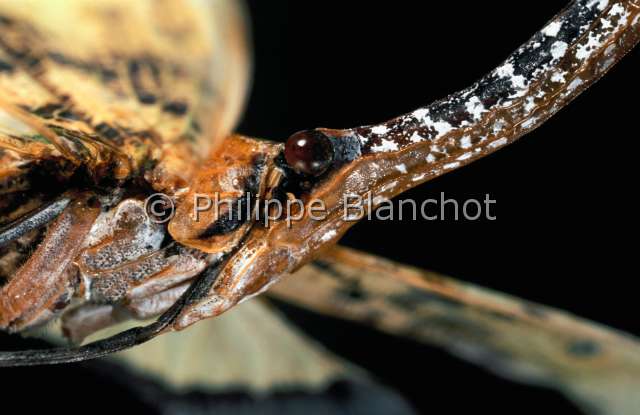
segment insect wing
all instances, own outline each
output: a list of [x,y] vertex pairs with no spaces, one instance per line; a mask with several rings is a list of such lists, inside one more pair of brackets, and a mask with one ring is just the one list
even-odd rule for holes
[[632,413],[639,403],[636,393],[640,371],[640,343],[631,336],[557,310],[424,271],[342,247],[335,247],[319,260],[306,266],[270,289],[269,296],[321,313],[365,324],[381,331],[445,348],[453,354],[482,366],[502,376],[519,381],[557,388],[588,410],[598,409],[605,413]]
[[233,0],[136,1],[118,0],[101,1],[69,0],[54,2],[38,0],[8,0],[0,5],[0,119],[9,118],[30,128],[20,134],[7,134],[5,122],[0,123],[0,146],[38,157],[55,150],[74,162],[93,165],[120,159],[120,176],[146,165],[161,164],[163,173],[187,179],[195,160],[203,156],[234,127],[243,106],[250,70],[243,3]]

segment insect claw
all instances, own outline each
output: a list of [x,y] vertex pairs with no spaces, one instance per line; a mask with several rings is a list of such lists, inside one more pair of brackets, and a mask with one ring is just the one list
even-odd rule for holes
[[5,245],[33,230],[45,225],[57,218],[70,203],[71,199],[67,197],[61,197],[45,206],[27,214],[8,225],[0,231],[0,247]]
[[213,295],[202,301],[194,307],[189,307],[177,317],[173,327],[177,330],[182,330],[203,319],[215,317],[223,313],[235,305],[236,303],[228,298],[218,295]]

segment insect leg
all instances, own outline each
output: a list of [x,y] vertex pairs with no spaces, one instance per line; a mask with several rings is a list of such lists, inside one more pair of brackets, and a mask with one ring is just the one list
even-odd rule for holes
[[[39,321],[42,316],[43,310],[57,307],[56,303],[68,288],[71,273],[66,269],[78,253],[84,240],[89,232],[100,211],[99,207],[92,207],[88,205],[88,195],[72,201],[59,215],[51,225],[43,241],[35,251],[9,282],[0,289],[0,328],[12,331],[18,330]],[[41,216],[35,223],[39,224],[43,223],[42,217],[50,220],[51,213]]]
[[218,266],[210,266],[193,282],[189,288],[177,302],[154,322],[146,326],[132,328],[110,337],[79,347],[65,347],[40,350],[28,350],[13,352],[0,352],[0,367],[28,366],[77,362],[103,357],[112,353],[123,350],[148,341],[167,330],[171,330],[174,322],[186,304],[194,303],[204,298],[217,278],[219,270]]
[[127,319],[126,317],[116,311],[116,306],[108,304],[85,304],[63,314],[62,319],[62,332],[64,336],[74,344],[79,344],[84,338],[102,329],[109,327]]
[[24,216],[10,224],[0,231],[0,247],[22,236],[31,231],[47,224],[59,216],[69,204],[71,199],[67,197],[62,197],[48,204],[43,207]]
[[188,289],[192,282],[187,282],[146,297],[133,299],[117,305],[103,304],[85,304],[64,314],[62,318],[62,330],[66,338],[77,344],[90,335],[101,330],[130,319],[145,320],[161,315],[173,306]]
[[261,227],[254,227],[244,243],[222,266],[218,277],[207,293],[198,300],[188,304],[177,319],[174,325],[174,329],[181,330],[202,319],[217,316],[239,303],[261,293],[274,283],[278,281],[279,277],[290,264],[290,253],[287,245],[277,245],[269,243],[269,238],[265,235],[269,231]]
[[90,279],[88,296],[90,302],[68,312],[63,315],[63,331],[73,342],[78,342],[88,335],[99,330],[130,319],[143,320],[157,316],[169,309],[188,288],[191,280],[203,271],[208,264],[216,261],[206,255],[195,250],[181,247],[170,246],[161,250],[127,263],[114,269],[104,270],[85,278]]
[[143,256],[136,260],[124,264],[116,268],[104,270],[84,277],[90,279],[89,297],[90,301],[101,303],[113,304],[146,297],[153,295],[191,279],[203,271],[209,262],[206,255],[194,250],[171,245],[171,246],[147,255]]

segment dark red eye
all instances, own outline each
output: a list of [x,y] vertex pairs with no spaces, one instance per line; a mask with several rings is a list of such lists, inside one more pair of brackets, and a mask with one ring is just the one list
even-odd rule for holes
[[308,175],[317,176],[323,173],[331,164],[333,160],[333,147],[329,137],[317,130],[308,130],[293,134],[287,141],[285,148],[285,157],[287,162],[296,172]]

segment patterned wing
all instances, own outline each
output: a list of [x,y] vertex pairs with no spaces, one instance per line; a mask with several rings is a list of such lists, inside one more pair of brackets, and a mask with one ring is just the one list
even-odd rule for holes
[[199,158],[207,154],[211,146],[225,136],[233,127],[242,108],[248,81],[249,67],[242,2],[235,0],[116,0],[101,1],[84,0],[4,0],[0,5],[0,148],[14,152],[27,159],[61,157],[75,165],[85,165],[96,177],[110,172],[112,177],[121,178],[142,172],[159,188],[174,189],[186,183]]
[[628,414],[640,407],[637,391],[640,377],[640,344],[634,337],[560,311],[403,265],[345,248],[336,247],[316,262],[309,265],[270,289],[269,294],[274,297],[321,313],[366,324],[382,331],[443,347],[458,356],[483,366],[497,374],[521,381],[553,387],[565,393],[591,413]]

